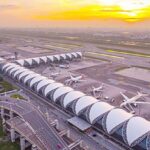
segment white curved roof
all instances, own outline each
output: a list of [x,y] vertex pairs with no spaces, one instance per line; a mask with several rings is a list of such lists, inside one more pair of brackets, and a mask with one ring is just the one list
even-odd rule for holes
[[54,55],[55,58],[59,61],[60,61],[60,55]]
[[30,65],[32,65],[32,58],[29,58],[24,60]]
[[24,66],[24,60],[17,60],[16,62],[22,66]]
[[46,78],[46,79],[43,80],[38,83],[37,88],[38,89],[36,89],[38,93],[39,91],[42,87],[43,87],[47,85],[55,82],[56,81],[52,80]]
[[150,131],[150,122],[144,119],[145,118],[138,117],[134,117],[132,118],[128,121],[126,131],[127,141],[129,145],[130,145],[139,138],[144,135],[148,132]]
[[80,52],[76,52],[76,53],[82,57],[82,53]]
[[2,71],[7,67],[12,65],[12,63],[10,63],[3,65],[2,70]]
[[69,53],[67,53],[66,56],[67,56],[71,59],[72,59],[72,55]]
[[89,115],[90,124],[91,122],[92,124],[94,120],[100,116],[114,108],[114,107],[105,102],[98,102],[94,104],[93,104],[90,109],[89,112],[88,116]]
[[40,64],[40,58],[38,57],[31,59],[33,60],[38,64]]
[[[129,113],[128,113],[122,109],[116,108],[118,109],[114,109],[109,112],[106,119],[106,128],[108,133],[109,133],[116,127],[122,123],[126,121],[132,117],[133,115]],[[131,131],[130,135],[132,133]]]
[[66,59],[66,55],[64,54],[59,55],[64,58],[65,59]]
[[39,58],[42,59],[46,64],[47,62],[47,57],[45,56]]
[[5,72],[9,72],[7,71],[16,67],[16,65],[12,65],[8,67],[5,69]]
[[23,72],[19,75],[18,79],[21,80],[21,78],[27,75],[31,74],[35,73],[34,72],[27,70]]
[[19,68],[20,70],[20,66],[17,66],[9,71],[9,74],[10,76],[13,72],[18,70]]
[[75,56],[76,59],[78,57],[76,53],[74,52],[75,53],[70,53],[74,56]]
[[53,62],[54,61],[54,57],[52,56],[47,56],[47,58],[51,60]]
[[91,96],[84,96],[80,98],[77,102],[75,106],[75,111],[76,115],[78,115],[80,111],[81,111],[88,106],[90,106],[90,105],[95,103],[99,101],[98,100]]
[[35,78],[33,77],[39,76],[39,74],[33,73],[34,74],[30,74],[25,77],[23,83],[24,81],[24,85],[29,79]]
[[71,91],[73,91],[73,89],[69,87],[65,86],[66,87],[61,87],[57,89],[54,93],[53,97],[53,101],[57,101],[55,100],[62,95],[67,93]]
[[38,76],[37,76],[30,81],[30,87],[31,87],[36,83],[43,80],[44,79],[45,79],[47,78],[40,75]]
[[55,82],[50,84],[45,88],[44,93],[44,94],[46,97],[48,93],[55,89],[59,87],[62,87],[63,85],[63,84]]
[[85,94],[79,91],[72,91],[68,93],[64,98],[63,103],[63,107],[66,108],[68,104],[81,97],[85,96]]
[[21,68],[15,72],[13,76],[14,78],[19,74],[27,70],[28,69],[22,68]]

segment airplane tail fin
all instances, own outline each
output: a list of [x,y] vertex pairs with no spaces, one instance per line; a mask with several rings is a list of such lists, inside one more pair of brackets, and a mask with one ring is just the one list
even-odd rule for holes
[[144,97],[150,96],[149,95],[149,94],[138,92],[137,92],[139,96]]
[[69,72],[70,78],[73,78],[72,74]]
[[129,98],[121,92],[120,93],[126,102],[127,100],[128,102]]

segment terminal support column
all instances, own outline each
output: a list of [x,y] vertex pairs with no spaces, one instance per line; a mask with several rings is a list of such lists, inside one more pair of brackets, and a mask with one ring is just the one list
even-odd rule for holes
[[1,109],[1,116],[3,128],[4,133],[6,130],[6,124],[4,112],[4,108],[2,106]]
[[11,141],[11,142],[15,142],[15,130],[16,129],[12,128],[10,129]]
[[1,117],[3,120],[4,116],[4,108],[2,106],[1,111]]
[[25,138],[24,137],[20,137],[20,144],[21,150],[25,150]]
[[6,130],[6,122],[5,118],[2,118],[2,120],[3,132],[7,131]]
[[14,118],[13,117],[13,112],[11,110],[9,111],[10,119]]

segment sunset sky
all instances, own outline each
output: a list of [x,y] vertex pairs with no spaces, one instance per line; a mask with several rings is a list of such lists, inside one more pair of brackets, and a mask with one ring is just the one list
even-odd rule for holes
[[0,20],[1,18],[0,25],[2,27],[78,27],[82,26],[103,27],[115,27],[117,28],[122,26],[130,28],[130,27],[145,28],[149,28],[150,24],[150,0],[30,0],[32,1],[26,0],[0,0]]

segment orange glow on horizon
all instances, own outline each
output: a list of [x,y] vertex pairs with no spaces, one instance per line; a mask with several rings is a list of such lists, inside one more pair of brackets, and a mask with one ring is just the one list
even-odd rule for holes
[[[99,24],[109,21],[112,22],[120,22],[120,24],[125,24],[129,25],[134,23],[139,24],[142,22],[149,22],[150,20],[150,0],[81,0],[44,0],[32,0],[32,2],[28,2],[25,0],[14,0],[13,2],[10,0],[1,0],[0,5],[1,12],[0,14],[1,22],[1,26],[3,23],[3,26],[11,24],[11,23],[17,26],[24,26],[32,24],[35,25],[47,25],[55,22],[59,24],[61,27],[60,22],[61,22],[65,24],[65,22],[71,22],[79,24],[79,22],[84,23],[88,25],[87,22],[90,24],[95,21],[95,22],[99,22]],[[112,24],[108,24],[109,27]]]
[[[126,22],[135,22],[142,21],[146,19],[150,19],[150,1],[148,0],[102,0],[95,0],[93,5],[91,1],[91,3],[87,5],[76,6],[76,2],[69,0],[70,4],[69,2],[66,6],[66,1],[64,0],[64,8],[63,6],[63,2],[62,5],[63,9],[52,11],[48,11],[45,13],[38,15],[33,15],[33,18],[39,20],[81,20],[79,21],[86,20],[96,20],[113,19],[117,19],[122,20]],[[68,8],[69,6],[69,10]]]
[[92,5],[94,6],[88,6],[77,9],[64,11],[58,12],[48,12],[45,14],[41,15],[37,15],[33,16],[34,19],[41,20],[81,20],[93,20],[116,19],[122,20],[128,22],[135,22],[147,19],[150,19],[150,9],[144,9],[138,10],[134,12],[130,11],[123,11],[119,9],[121,8],[113,7],[113,9],[107,8],[104,9],[103,7]]

